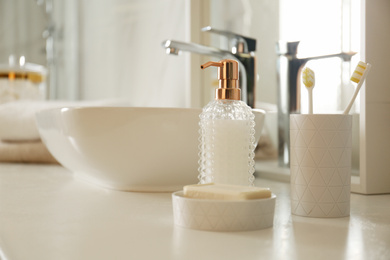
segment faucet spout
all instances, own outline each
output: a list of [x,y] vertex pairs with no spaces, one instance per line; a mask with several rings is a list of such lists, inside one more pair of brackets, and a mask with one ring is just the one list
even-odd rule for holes
[[288,167],[290,162],[290,149],[289,126],[290,123],[289,118],[290,114],[300,113],[301,106],[300,101],[299,76],[302,69],[309,60],[323,59],[327,58],[338,57],[345,61],[350,61],[352,57],[357,52],[344,52],[333,54],[308,57],[297,57],[297,49],[300,42],[279,42],[277,45],[277,53],[279,56],[277,63],[278,85],[278,154],[279,166]]
[[352,56],[353,56],[357,53],[355,52],[340,52],[340,53],[324,55],[301,58],[297,58],[303,62],[302,67],[310,60],[314,60],[321,59],[337,57],[341,59],[346,62],[352,61],[351,60]]
[[217,48],[198,44],[194,43],[189,43],[177,41],[169,40],[165,40],[167,41],[162,42],[162,46],[166,49],[167,54],[179,55],[183,51],[203,55],[215,57],[221,59],[230,59],[237,60],[239,65],[239,71],[240,77],[239,84],[242,91],[241,99],[246,102],[249,106],[254,107],[254,101],[248,100],[248,96],[247,75],[247,71],[246,67],[242,62],[242,61],[229,51],[221,50]]
[[235,34],[231,32],[223,31],[214,29],[208,26],[202,29],[201,31],[213,33],[225,36],[232,40],[235,45],[232,51],[223,50],[209,46],[202,45],[194,43],[190,43],[171,40],[162,41],[162,47],[165,48],[167,54],[179,55],[182,51],[215,57],[221,59],[232,59],[238,61],[239,65],[240,75],[239,83],[242,95],[241,99],[253,108],[255,104],[255,90],[257,74],[256,75],[255,57],[254,53],[256,46],[256,40],[254,39]]
[[162,42],[162,47],[166,48],[166,53],[169,54],[178,54],[182,51],[194,53],[202,55],[213,56],[213,57],[222,58],[228,57],[230,58],[234,57],[230,52],[218,49],[213,47],[207,46],[202,45],[194,43],[189,43],[171,40],[167,40]]

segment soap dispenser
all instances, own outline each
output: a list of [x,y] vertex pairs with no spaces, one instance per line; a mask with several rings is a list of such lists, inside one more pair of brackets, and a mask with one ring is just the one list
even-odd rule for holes
[[238,62],[234,60],[226,59],[218,62],[207,62],[201,66],[201,70],[211,66],[218,67],[219,88],[216,88],[215,99],[205,106],[200,116],[199,174],[198,178],[200,184],[211,183],[241,185],[253,185],[254,179],[254,151],[255,147],[254,128],[255,124],[253,111],[245,102],[241,101],[241,92],[238,82],[239,73],[238,68]]

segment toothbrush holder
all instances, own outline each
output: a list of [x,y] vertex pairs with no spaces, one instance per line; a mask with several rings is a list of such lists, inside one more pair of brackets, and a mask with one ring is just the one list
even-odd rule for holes
[[340,114],[290,114],[290,134],[291,156],[290,160],[291,182],[291,214],[308,217],[318,217],[322,218],[343,217],[349,216],[350,212],[351,161],[352,147],[352,116]]

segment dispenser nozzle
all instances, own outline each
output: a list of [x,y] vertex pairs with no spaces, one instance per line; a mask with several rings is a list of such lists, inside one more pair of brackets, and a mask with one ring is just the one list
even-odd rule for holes
[[213,66],[218,67],[218,71],[219,87],[216,91],[216,100],[223,99],[236,100],[240,100],[241,96],[241,91],[239,88],[238,79],[239,77],[238,62],[234,60],[229,59],[225,59],[218,62],[213,62],[211,61],[201,65],[201,69],[204,69],[208,67]]
[[210,61],[206,63],[202,65],[201,64],[201,69],[204,69],[210,66],[221,67],[223,66],[223,63],[221,62],[214,62]]

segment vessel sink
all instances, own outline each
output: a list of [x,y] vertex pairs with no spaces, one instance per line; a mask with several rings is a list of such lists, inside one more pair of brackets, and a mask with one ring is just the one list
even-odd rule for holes
[[[83,107],[81,108],[60,108],[44,110],[36,114],[37,126],[42,140],[54,157],[66,168],[73,172],[75,176],[89,182],[106,188],[127,191],[161,192],[176,191],[182,189],[183,185],[198,183],[198,125],[201,109],[171,108],[102,107]],[[265,112],[261,110],[254,110],[256,127],[256,140],[258,141],[263,127]]]

